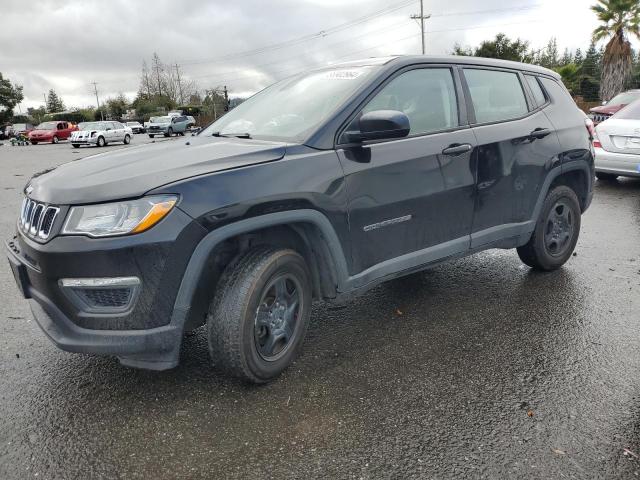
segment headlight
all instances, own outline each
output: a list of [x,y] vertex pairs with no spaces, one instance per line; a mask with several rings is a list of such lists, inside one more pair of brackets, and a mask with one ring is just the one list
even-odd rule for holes
[[70,235],[87,235],[93,237],[101,237],[140,233],[147,230],[155,225],[170,212],[177,200],[176,196],[165,195],[161,196],[151,196],[129,201],[72,207],[65,222],[62,233]]

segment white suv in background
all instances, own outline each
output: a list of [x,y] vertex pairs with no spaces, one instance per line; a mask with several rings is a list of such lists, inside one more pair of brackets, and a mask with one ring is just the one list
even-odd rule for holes
[[115,121],[101,121],[97,122],[85,122],[78,125],[79,130],[73,132],[69,140],[74,148],[78,148],[82,145],[93,145],[102,147],[109,143],[123,142],[126,145],[130,143],[133,134],[131,128]]

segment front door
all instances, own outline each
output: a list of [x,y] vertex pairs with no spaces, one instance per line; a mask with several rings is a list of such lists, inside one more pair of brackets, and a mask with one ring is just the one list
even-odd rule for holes
[[[349,199],[349,219],[352,238],[353,273],[357,274],[370,269],[394,270],[408,268],[435,259],[468,250],[474,203],[475,182],[470,155],[477,142],[470,128],[460,126],[456,88],[452,69],[448,67],[424,67],[402,71],[386,82],[356,116],[348,130],[357,130],[357,121],[363,113],[379,110],[403,111],[409,118],[411,130],[407,138],[385,141],[360,147],[338,148],[338,154],[344,169]],[[450,176],[447,180],[443,175],[443,164]]]
[[477,68],[465,68],[463,72],[472,102],[475,121],[474,131],[478,144],[477,173],[477,198],[472,230],[472,248],[480,247],[498,240],[506,240],[517,237],[532,229],[534,222],[534,209],[549,168],[553,167],[560,149],[557,134],[543,110],[544,105],[538,106],[533,96],[527,101],[524,86],[525,77],[518,72]]

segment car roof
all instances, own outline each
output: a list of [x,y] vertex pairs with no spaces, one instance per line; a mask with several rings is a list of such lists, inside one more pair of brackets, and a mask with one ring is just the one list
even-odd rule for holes
[[468,56],[448,55],[394,55],[396,56],[379,57],[375,57],[333,64],[324,68],[329,68],[355,66],[368,66],[385,65],[399,67],[419,63],[448,64],[456,64],[513,69],[535,73],[542,74],[556,78],[561,78],[558,73],[546,68],[536,65],[525,63],[498,59]]

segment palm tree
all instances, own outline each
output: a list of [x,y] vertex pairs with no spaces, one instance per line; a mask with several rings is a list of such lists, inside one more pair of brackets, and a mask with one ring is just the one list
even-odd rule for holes
[[598,4],[591,6],[601,24],[593,31],[593,40],[598,41],[611,37],[606,46],[603,58],[600,92],[601,99],[607,100],[624,90],[625,83],[629,77],[632,67],[632,55],[631,46],[627,38],[627,34],[631,34],[640,39],[640,2],[636,0],[597,0]]

